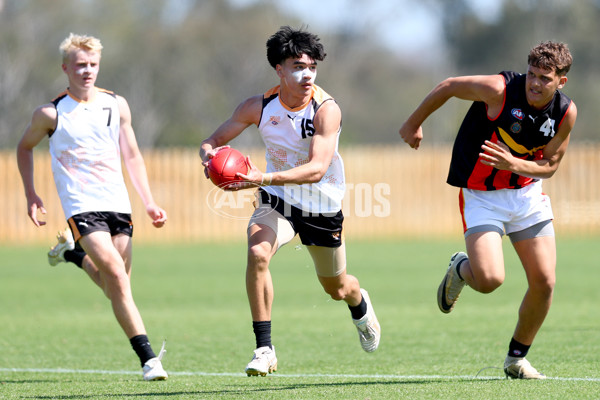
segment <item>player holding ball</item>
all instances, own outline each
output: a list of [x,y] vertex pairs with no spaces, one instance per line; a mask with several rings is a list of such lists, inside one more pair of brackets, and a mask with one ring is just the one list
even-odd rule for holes
[[287,244],[297,233],[313,259],[317,276],[324,290],[335,300],[342,300],[348,304],[363,349],[368,352],[376,351],[380,338],[380,327],[367,293],[356,278],[346,273],[346,255],[342,228],[343,218],[341,204],[345,191],[345,178],[343,162],[338,152],[338,143],[341,130],[341,111],[335,100],[316,84],[317,61],[322,61],[326,55],[318,37],[308,32],[285,26],[267,40],[267,58],[280,80],[279,85],[260,95],[251,97],[241,103],[227,120],[201,145],[200,154],[204,166],[208,167],[209,161],[219,150],[253,124],[257,126],[266,147],[266,173],[261,172],[248,158],[248,174],[237,174],[243,180],[227,186],[227,191],[260,187],[258,194],[259,201],[247,228],[248,248],[246,283],[256,341],[254,356],[244,371],[250,376],[265,376],[277,369],[277,358],[271,340],[271,310],[273,299],[273,285],[269,268],[270,260],[280,247]]

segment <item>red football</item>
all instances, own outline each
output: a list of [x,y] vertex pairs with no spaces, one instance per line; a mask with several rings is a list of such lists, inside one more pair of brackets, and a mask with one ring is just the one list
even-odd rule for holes
[[238,173],[247,174],[248,168],[245,156],[237,150],[230,147],[218,151],[213,158],[210,159],[208,166],[208,175],[212,182],[217,186],[221,187],[229,183],[240,181],[242,180],[235,175]]

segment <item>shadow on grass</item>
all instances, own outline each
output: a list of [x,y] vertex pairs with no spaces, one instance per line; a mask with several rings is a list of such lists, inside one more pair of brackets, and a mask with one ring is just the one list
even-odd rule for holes
[[[195,396],[226,395],[235,395],[246,396],[249,394],[261,394],[265,395],[272,393],[315,388],[348,387],[359,386],[425,384],[440,383],[447,380],[441,379],[429,379],[427,380],[396,380],[374,381],[350,382],[316,383],[308,383],[288,384],[257,387],[239,388],[234,388],[219,390],[204,390],[176,391],[170,392],[166,391],[131,393],[80,395],[54,395],[29,397],[25,396],[21,398],[50,399],[80,399],[103,398],[130,398],[140,397],[144,398],[161,397]],[[159,386],[156,390],[160,390]]]

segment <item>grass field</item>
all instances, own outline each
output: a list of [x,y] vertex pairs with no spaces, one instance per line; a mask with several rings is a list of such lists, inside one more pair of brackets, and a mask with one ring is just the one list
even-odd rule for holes
[[554,305],[528,357],[534,366],[551,378],[545,381],[506,381],[500,368],[516,321],[516,313],[525,289],[524,273],[511,247],[506,243],[506,281],[496,292],[484,296],[466,288],[455,310],[449,315],[440,314],[434,297],[452,251],[463,249],[462,241],[399,241],[379,244],[347,241],[349,269],[369,292],[383,330],[380,349],[370,355],[362,351],[346,305],[330,300],[317,283],[308,252],[295,241],[277,253],[271,268],[275,284],[275,301],[273,315],[273,340],[279,360],[279,371],[265,378],[247,378],[242,371],[252,354],[254,341],[244,285],[245,245],[136,246],[134,250],[134,294],[156,352],[165,338],[168,351],[163,362],[170,375],[168,382],[142,382],[140,365],[113,316],[108,301],[84,274],[71,264],[48,268],[44,248],[0,248],[0,399],[508,399],[600,399],[600,319],[598,314],[600,273],[596,250],[600,238],[574,239],[558,237],[559,267]]

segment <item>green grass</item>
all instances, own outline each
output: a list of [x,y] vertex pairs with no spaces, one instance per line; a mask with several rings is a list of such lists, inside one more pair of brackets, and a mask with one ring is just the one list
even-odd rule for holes
[[163,363],[171,375],[167,382],[142,382],[140,365],[112,314],[109,302],[85,275],[71,264],[48,268],[43,248],[0,248],[0,398],[5,399],[459,399],[579,399],[600,397],[600,321],[598,317],[600,270],[595,251],[600,239],[596,238],[558,238],[558,280],[553,307],[528,357],[534,366],[554,379],[539,382],[505,380],[500,369],[516,320],[517,310],[526,287],[524,274],[515,253],[505,239],[506,282],[495,292],[485,296],[466,288],[453,314],[443,315],[437,308],[435,294],[451,253],[464,247],[462,241],[391,241],[387,243],[347,242],[349,269],[369,292],[384,332],[379,350],[371,355],[362,351],[346,305],[330,300],[318,285],[308,252],[295,241],[283,248],[275,257],[271,268],[275,286],[275,301],[273,313],[273,340],[279,360],[279,371],[265,378],[248,378],[242,372],[253,351],[254,339],[244,285],[245,245],[134,246],[134,295],[156,352],[166,337],[168,352]]

